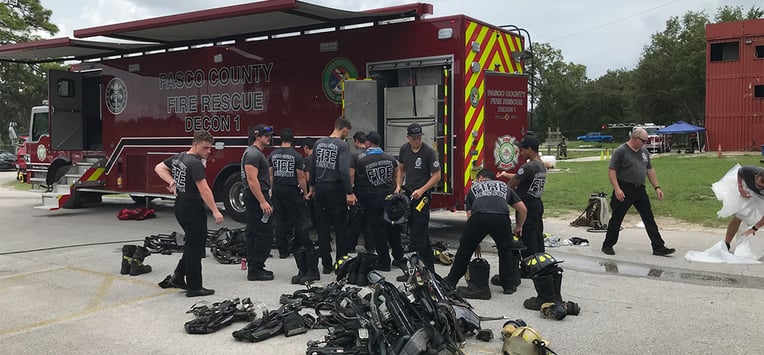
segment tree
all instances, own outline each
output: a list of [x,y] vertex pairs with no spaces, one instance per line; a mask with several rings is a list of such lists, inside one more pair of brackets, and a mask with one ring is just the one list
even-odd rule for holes
[[585,115],[585,108],[580,104],[581,88],[588,80],[585,66],[564,61],[561,51],[546,43],[534,44],[533,73],[535,77],[534,96],[537,102],[533,116],[533,129],[539,132],[542,137],[548,127],[555,128],[559,127],[563,131],[573,127],[580,126],[592,118]]
[[[16,121],[21,128],[26,128],[30,108],[35,105],[39,105],[43,99],[47,98],[47,87],[45,73],[46,67],[39,65],[8,62],[0,62],[0,128],[5,132],[9,122]],[[50,22],[51,11],[43,8],[38,0],[19,0],[17,1],[7,1],[0,5],[0,45],[17,43],[40,39],[40,34],[45,33],[52,35],[58,32],[58,27]],[[0,137],[3,142],[6,138],[3,133]]]

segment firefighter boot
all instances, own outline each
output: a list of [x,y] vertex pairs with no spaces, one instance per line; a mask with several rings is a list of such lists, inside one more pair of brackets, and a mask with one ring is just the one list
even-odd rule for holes
[[318,267],[318,251],[312,247],[308,247],[304,252],[304,268],[303,275],[299,281],[300,284],[304,284],[306,283],[320,280],[320,275]]
[[291,284],[301,284],[300,279],[304,276],[305,272],[305,262],[306,252],[302,247],[293,253],[296,266],[298,270],[298,274],[291,278]]
[[353,285],[357,284],[359,272],[361,265],[365,263],[367,259],[367,254],[363,253],[359,253],[356,257],[354,263],[350,264],[350,268],[347,275],[347,283]]
[[362,262],[359,266],[357,279],[356,284],[358,286],[369,286],[368,276],[367,278],[368,273],[374,269],[378,260],[378,255],[366,253],[362,253],[365,257]]
[[490,265],[487,261],[479,263],[474,261],[469,264],[468,269],[469,277],[467,281],[468,286],[466,287],[461,286],[457,288],[457,295],[466,299],[482,299],[487,300],[491,299],[491,292],[489,286]]
[[130,273],[130,266],[133,254],[135,253],[136,245],[123,245],[122,250],[122,254],[121,267],[120,274],[125,275]]
[[527,298],[522,305],[527,309],[534,310],[540,310],[542,305],[545,303],[555,302],[555,283],[553,274],[545,274],[534,277],[532,280],[538,296]]
[[147,248],[142,246],[137,246],[131,260],[130,264],[130,268],[129,275],[134,276],[151,272],[152,270],[151,266],[143,264],[145,258],[151,255],[151,254]]

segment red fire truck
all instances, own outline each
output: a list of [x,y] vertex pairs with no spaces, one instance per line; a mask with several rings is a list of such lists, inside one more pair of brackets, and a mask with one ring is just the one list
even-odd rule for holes
[[358,12],[335,9],[293,0],[271,0],[73,31],[77,38],[100,36],[140,42],[112,43],[63,38],[0,46],[0,60],[23,62],[76,61],[69,70],[49,72],[49,115],[32,115],[28,162],[39,180],[43,176],[51,191],[43,195],[43,209],[76,207],[85,202],[99,201],[102,194],[129,194],[137,200],[156,197],[169,198],[162,182],[153,172],[154,164],[189,147],[193,130],[209,130],[217,139],[205,166],[215,196],[235,220],[244,221],[239,162],[247,143],[248,128],[260,123],[293,129],[299,139],[328,135],[340,114],[349,118],[355,131],[376,130],[383,134],[385,150],[395,155],[406,140],[405,127],[416,121],[425,128],[425,140],[439,152],[443,174],[432,200],[434,208],[461,209],[472,175],[482,167],[512,171],[518,164],[514,143],[527,132],[527,76],[523,75],[523,61],[530,54],[516,26],[506,30],[463,15],[427,19],[433,5],[420,3]]

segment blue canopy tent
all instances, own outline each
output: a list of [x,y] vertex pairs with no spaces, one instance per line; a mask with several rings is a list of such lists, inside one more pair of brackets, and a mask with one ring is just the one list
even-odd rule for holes
[[[698,144],[697,145],[701,152],[705,150],[705,144],[700,145],[700,137],[702,136],[696,133],[707,131],[704,127],[696,126],[682,121],[678,121],[673,124],[658,130],[657,133],[660,134],[669,134],[673,135],[680,134],[697,134]],[[694,149],[693,142],[690,141],[690,153]],[[705,140],[707,142],[707,136]]]

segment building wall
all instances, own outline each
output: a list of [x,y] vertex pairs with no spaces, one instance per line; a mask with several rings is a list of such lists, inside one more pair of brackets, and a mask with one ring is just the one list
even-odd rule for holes
[[[709,142],[709,149],[716,150],[720,144],[723,150],[747,151],[751,150],[758,151],[764,142],[764,19],[712,24],[706,25],[706,125]],[[722,46],[733,45],[737,43],[737,59],[719,59],[718,47]],[[724,55],[730,55],[731,51],[726,51]],[[712,47],[717,49],[716,53]]]

